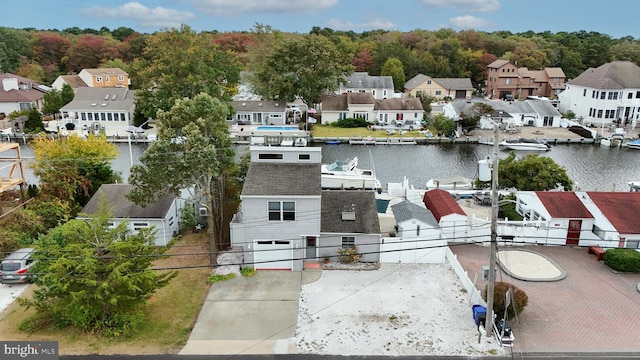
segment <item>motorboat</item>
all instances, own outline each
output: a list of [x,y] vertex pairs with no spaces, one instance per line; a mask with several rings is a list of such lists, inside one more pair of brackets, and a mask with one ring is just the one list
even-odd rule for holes
[[348,161],[343,161],[339,160],[329,164],[322,164],[321,169],[321,187],[324,189],[360,189],[375,190],[382,189],[381,183],[377,178],[373,170],[358,168],[358,156]]
[[636,149],[640,150],[640,139],[635,140],[631,141],[630,141],[626,143],[626,146],[630,149]]
[[440,189],[449,192],[453,197],[458,198],[472,198],[473,196],[478,190],[474,189],[473,180],[460,176],[454,176],[448,177],[435,179],[431,179],[427,181],[426,186],[427,190]]
[[502,147],[509,150],[520,151],[546,151],[551,149],[550,145],[544,141],[539,141],[535,139],[527,139],[522,138],[518,139],[509,139],[501,141],[499,144]]

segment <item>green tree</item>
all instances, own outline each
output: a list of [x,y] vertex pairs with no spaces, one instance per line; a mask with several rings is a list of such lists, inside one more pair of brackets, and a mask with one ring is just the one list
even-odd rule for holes
[[4,27],[0,27],[0,73],[10,73],[15,71],[20,65],[20,60],[23,56],[28,57],[30,48],[31,41],[27,31]]
[[381,76],[391,76],[393,80],[395,90],[400,92],[404,89],[404,85],[406,81],[402,62],[398,59],[393,57],[386,60],[381,70]]
[[465,134],[475,129],[479,121],[482,117],[492,113],[494,108],[489,105],[484,103],[474,103],[470,108],[467,113],[461,112],[460,116],[459,123],[465,133]]
[[152,262],[161,256],[163,249],[154,245],[153,231],[147,229],[131,234],[125,221],[113,228],[110,220],[112,212],[103,193],[100,198],[100,210],[94,215],[90,216],[88,221],[74,219],[58,227],[39,239],[36,246],[37,271],[40,275],[34,279],[38,285],[32,298],[19,298],[19,302],[23,307],[35,309],[36,314],[26,320],[22,327],[32,329],[44,324],[52,323],[61,327],[70,325],[84,331],[111,337],[127,336],[133,333],[144,321],[144,308],[147,302],[157,290],[167,285],[172,278],[176,276],[177,272],[159,272],[151,269]]
[[40,181],[40,196],[47,198],[56,198],[69,203],[73,209],[70,216],[74,217],[77,213],[88,201],[102,184],[109,183],[122,182],[121,177],[111,169],[111,161],[116,158],[118,151],[115,145],[106,141],[105,136],[97,137],[90,134],[86,140],[72,134],[65,139],[49,139],[42,135],[32,141],[31,146],[34,150],[35,160],[30,166]]
[[34,107],[27,111],[27,120],[25,124],[25,128],[24,129],[25,133],[38,133],[44,130],[44,126],[41,113]]
[[207,228],[211,249],[213,264],[220,243],[228,239],[228,225],[229,215],[225,214],[225,208],[223,199],[226,173],[235,166],[234,155],[226,122],[227,106],[204,92],[191,99],[177,100],[171,111],[158,111],[158,139],[151,144],[139,160],[141,164],[132,166],[129,181],[135,188],[127,196],[134,202],[142,205],[153,201],[164,193],[179,194],[181,190],[189,191],[192,199],[208,209]]
[[449,137],[453,135],[456,129],[456,125],[453,119],[447,117],[440,113],[434,116],[430,122],[430,128],[433,129],[436,135],[441,135]]
[[62,101],[61,91],[55,89],[51,89],[51,90],[44,94],[43,101],[44,102],[43,107],[43,114],[54,114],[58,113],[61,107],[63,106]]
[[274,47],[266,56],[265,62],[252,79],[256,92],[267,98],[285,101],[292,101],[299,97],[309,105],[319,103],[323,94],[327,91],[335,91],[346,76],[352,73],[354,68],[351,62],[353,55],[340,43],[336,45],[323,36],[317,35],[306,35],[296,39],[285,39]]
[[61,100],[62,106],[63,106],[69,103],[74,99],[75,93],[73,89],[70,85],[65,83],[62,88],[61,93]]
[[511,152],[506,158],[499,161],[498,174],[499,184],[500,188],[515,188],[521,191],[542,191],[555,189],[559,186],[563,187],[565,191],[571,191],[573,182],[568,176],[565,169],[554,162],[551,158],[534,154],[530,154],[517,160],[515,153]]
[[210,35],[206,33],[197,33],[188,26],[184,25],[177,29],[173,29],[157,33],[147,39],[147,45],[144,56],[151,61],[140,60],[133,68],[138,68],[137,77],[140,81],[139,90],[136,94],[136,107],[148,118],[156,118],[158,110],[169,111],[177,100],[184,98],[192,98],[203,92],[215,98],[230,100],[237,90],[241,65],[231,52],[220,51],[218,46],[212,43]]

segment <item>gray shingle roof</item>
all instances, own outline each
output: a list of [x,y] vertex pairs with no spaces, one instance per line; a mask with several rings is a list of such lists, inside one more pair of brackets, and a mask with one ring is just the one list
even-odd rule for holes
[[262,101],[249,100],[245,101],[231,101],[230,104],[234,108],[236,112],[284,112],[286,108],[286,103],[282,101]]
[[439,225],[431,211],[423,207],[406,200],[396,204],[391,205],[392,211],[397,223],[399,223],[410,220],[415,219],[420,221],[426,224],[432,225],[434,227],[438,227]]
[[614,62],[604,64],[597,68],[589,68],[574,79],[567,82],[569,84],[578,85],[590,88],[599,89],[635,89],[640,88],[640,67],[629,61],[612,61]]
[[544,116],[561,116],[560,112],[552,105],[550,101],[546,100],[526,100],[525,102],[531,106],[535,110],[537,114]]
[[135,90],[131,90],[121,87],[104,87],[100,88],[86,87],[76,88],[76,92],[73,100],[62,108],[61,111],[72,111],[98,109],[105,111],[114,111],[118,110],[123,111],[131,109],[134,105],[134,100]]
[[[373,191],[350,190],[333,190],[329,191],[322,191],[321,208],[321,232],[328,233],[347,233],[380,234],[380,227],[376,204],[375,195]],[[342,211],[355,212],[355,220],[342,220]]]
[[404,88],[408,90],[411,90],[417,86],[425,82],[429,77],[423,74],[418,74],[409,80],[404,84]]
[[347,89],[352,88],[357,89],[361,88],[382,89],[394,89],[393,78],[390,76],[371,76],[366,72],[355,72],[349,76],[345,78],[345,82],[342,86]]
[[113,208],[112,218],[149,219],[163,219],[175,199],[174,195],[166,194],[161,197],[155,202],[144,207],[142,207],[128,200],[125,196],[133,187],[131,184],[103,184],[94,195],[80,213],[89,214],[95,214],[99,209],[100,192],[104,193],[108,202]]
[[319,196],[321,193],[321,164],[288,164],[251,162],[249,166],[242,192],[242,195],[247,195],[284,196],[288,195],[295,196]]
[[349,104],[375,104],[375,99],[371,93],[346,93],[348,94],[334,95],[326,95],[322,97],[322,109],[328,111],[346,111]]
[[375,101],[374,110],[424,110],[420,99],[416,98],[393,98],[391,99],[380,99]]
[[404,84],[404,89],[411,90],[422,84],[429,79],[430,79],[439,84],[444,88],[450,90],[474,90],[470,78],[432,78],[426,75],[422,74],[418,74]]

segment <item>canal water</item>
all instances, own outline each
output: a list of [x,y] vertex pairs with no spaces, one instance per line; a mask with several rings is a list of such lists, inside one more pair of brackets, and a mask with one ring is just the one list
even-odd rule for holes
[[[488,145],[474,144],[393,145],[380,145],[374,146],[341,144],[343,145],[320,145],[323,149],[322,153],[323,163],[330,163],[337,160],[346,160],[358,155],[360,168],[374,169],[384,188],[391,182],[401,182],[405,176],[416,188],[425,188],[428,179],[458,175],[474,179],[477,175],[478,161],[492,155],[492,147]],[[569,176],[575,183],[574,188],[586,191],[629,191],[628,181],[640,181],[640,151],[624,148],[608,148],[590,144],[560,144],[552,147],[550,151],[537,153],[541,156],[547,156],[566,169]],[[131,164],[136,163],[148,145],[144,143],[133,143],[130,148],[128,143],[116,143],[120,154],[112,163],[113,168],[121,173],[126,183]],[[22,156],[26,158],[33,157],[32,148],[21,144]],[[31,170],[26,168],[26,176],[28,183],[38,183]],[[500,157],[505,158],[509,153],[501,150]],[[519,156],[525,155],[531,152],[515,152]]]

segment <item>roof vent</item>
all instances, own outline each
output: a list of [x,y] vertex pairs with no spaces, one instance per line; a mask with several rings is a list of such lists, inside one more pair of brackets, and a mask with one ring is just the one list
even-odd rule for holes
[[263,105],[263,103],[261,102],[257,105],[260,107],[264,106]]
[[106,94],[104,98],[104,100],[109,100],[110,96],[109,94]]
[[106,103],[101,103],[101,107],[105,107],[109,104]]
[[117,94],[113,94],[111,97],[112,102],[114,100],[116,100]]
[[91,106],[94,107],[98,105],[97,103],[91,103],[90,107]]
[[277,108],[279,105],[279,103],[276,102],[275,105]]

